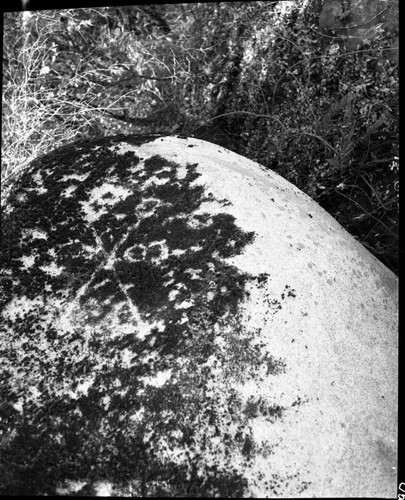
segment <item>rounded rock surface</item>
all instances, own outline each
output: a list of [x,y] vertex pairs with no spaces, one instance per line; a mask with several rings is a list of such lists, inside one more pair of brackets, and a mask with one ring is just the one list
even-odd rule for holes
[[397,278],[310,198],[276,174],[224,148],[193,138],[146,136],[119,136],[71,144],[35,161],[14,185],[3,213],[1,300],[1,383],[0,490],[5,494],[102,494],[146,496],[391,497],[396,494],[397,374]]

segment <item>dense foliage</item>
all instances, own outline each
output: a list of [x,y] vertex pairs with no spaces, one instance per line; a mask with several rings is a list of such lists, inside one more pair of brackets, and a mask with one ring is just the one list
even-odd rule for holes
[[117,133],[180,132],[221,144],[273,169],[295,184],[319,203],[384,263],[397,273],[398,265],[398,63],[388,56],[393,43],[391,36],[378,25],[355,50],[347,48],[339,39],[319,33],[318,18],[322,2],[296,0],[289,9],[280,9],[281,2],[253,2],[140,5],[129,7],[34,12],[30,14],[6,13],[4,22],[3,113],[3,155],[2,178],[10,180],[36,156],[81,136],[92,137]]

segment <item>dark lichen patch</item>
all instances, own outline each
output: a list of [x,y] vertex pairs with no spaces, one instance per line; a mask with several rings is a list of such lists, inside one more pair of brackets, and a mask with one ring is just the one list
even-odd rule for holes
[[229,257],[237,254],[241,252],[244,246],[252,242],[254,238],[254,232],[242,232],[235,224],[235,218],[229,214],[217,214],[212,217],[212,224],[206,229],[202,229],[202,236],[209,232],[209,239],[207,236],[204,240],[203,246],[204,250],[212,253],[217,252],[222,257]]
[[262,288],[266,285],[270,277],[271,276],[267,273],[260,273],[256,278],[257,285]]
[[176,169],[176,165],[174,163],[170,163],[162,157],[156,156],[155,157],[149,158],[144,162],[145,170],[147,174],[152,175],[169,168],[171,172],[174,169]]
[[284,360],[275,357],[268,354],[269,355],[265,356],[265,361],[267,365],[267,374],[270,375],[278,375],[285,372],[286,366],[286,364]]
[[[287,292],[287,297],[296,297],[296,290],[291,287],[290,285],[286,285],[285,288],[286,294]],[[284,292],[282,295],[282,298],[284,298]]]
[[282,418],[285,408],[279,405],[275,404],[269,404],[262,396],[256,397],[251,396],[247,401],[243,409],[243,413],[248,420],[255,418],[259,416],[265,416],[269,421],[273,421],[276,419]]
[[260,398],[259,400],[255,400],[255,398],[251,397],[246,403],[243,411],[244,411],[245,416],[249,419],[257,417],[259,414]]
[[291,404],[291,407],[298,406],[300,406],[304,404],[310,400],[307,399],[303,400],[302,398],[298,396],[296,400]]
[[[291,287],[292,286],[287,285],[284,287],[284,291],[281,293],[279,298],[274,296],[266,291],[268,282],[270,281],[270,276],[266,273],[261,273],[261,274],[251,279],[250,281],[255,284],[257,288],[263,289],[265,293],[264,294],[263,300],[267,307],[268,315],[275,315],[281,310],[283,306],[283,302],[289,298],[295,298],[297,294],[296,290]],[[268,319],[266,316],[265,323],[267,323]]]
[[129,262],[121,260],[115,263],[115,270],[121,282],[130,286],[127,291],[134,304],[136,304],[142,312],[148,309],[160,306],[167,298],[167,294],[163,287],[163,279],[164,273],[160,267],[145,261]]
[[245,439],[242,449],[242,454],[248,458],[253,458],[255,451],[255,444],[253,439],[249,436],[248,435]]
[[[223,259],[242,253],[254,238],[254,233],[243,231],[230,214],[196,213],[204,202],[219,202],[196,182],[199,176],[197,165],[180,166],[157,155],[140,164],[140,157],[130,152],[120,156],[113,148],[123,142],[137,144],[153,139],[118,138],[78,143],[58,150],[34,163],[29,173],[20,179],[9,201],[13,208],[4,217],[2,229],[5,243],[2,253],[5,270],[16,279],[4,278],[4,306],[16,299],[32,298],[28,313],[21,312],[21,317],[8,316],[3,328],[4,338],[19,339],[4,350],[6,362],[0,374],[5,380],[14,365],[21,367],[4,386],[4,398],[8,404],[2,431],[10,439],[1,442],[1,466],[12,478],[3,488],[7,494],[52,494],[67,478],[87,482],[88,491],[100,479],[126,487],[135,483],[136,495],[172,495],[243,496],[247,483],[242,469],[233,465],[234,456],[243,456],[247,468],[257,450],[248,423],[243,418],[238,394],[232,390],[232,382],[252,377],[263,367],[272,376],[284,370],[283,361],[272,358],[263,345],[254,341],[258,332],[242,326],[240,306],[246,295],[246,283],[256,282],[263,288],[269,276],[244,273]],[[89,222],[84,208],[95,188],[101,188],[106,181],[131,191],[119,201],[108,195],[92,208],[109,210]],[[86,322],[64,317],[67,305],[78,303]],[[52,276],[38,267],[50,263],[63,270]],[[33,267],[22,269],[22,258],[37,255]],[[46,245],[41,237],[24,235],[27,229],[44,232]],[[36,173],[42,177],[42,193],[33,179]],[[67,187],[77,186],[71,198],[63,195]],[[226,445],[223,451],[217,449],[217,439]],[[166,183],[148,182],[152,175]],[[146,334],[141,328],[142,322],[150,327]],[[83,180],[66,179],[68,173]],[[167,455],[166,448],[179,452]],[[223,346],[216,342],[222,334]],[[117,320],[111,327],[110,316]],[[217,367],[224,377],[218,378]]]
[[285,409],[285,408],[279,405],[272,405],[265,408],[263,408],[263,414],[267,415],[271,419],[281,418]]

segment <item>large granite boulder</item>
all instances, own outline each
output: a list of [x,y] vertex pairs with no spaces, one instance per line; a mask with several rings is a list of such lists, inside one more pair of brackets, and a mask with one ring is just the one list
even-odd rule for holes
[[276,174],[255,163],[218,146],[191,137],[117,137],[72,144],[39,159],[16,181],[3,213],[1,300],[1,385],[0,492],[11,494],[88,494],[188,496],[341,497],[393,497],[396,491],[397,375],[397,278],[312,200]]

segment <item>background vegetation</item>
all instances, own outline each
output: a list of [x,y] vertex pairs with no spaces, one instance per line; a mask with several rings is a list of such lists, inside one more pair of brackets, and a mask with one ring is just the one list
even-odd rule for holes
[[286,2],[255,2],[137,5],[132,7],[42,11],[27,13],[4,13],[3,73],[2,178],[4,187],[11,187],[13,179],[36,157],[72,140],[121,133],[183,133],[217,143],[255,160],[279,173],[312,197],[375,255],[397,274],[398,266],[398,64],[386,55],[392,47],[392,36],[379,27],[354,50],[347,49],[340,39],[319,33],[318,22],[322,2],[318,0],[296,1],[286,10]]

